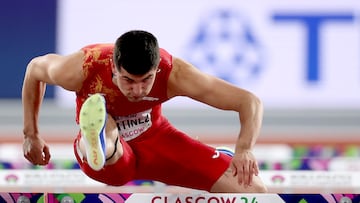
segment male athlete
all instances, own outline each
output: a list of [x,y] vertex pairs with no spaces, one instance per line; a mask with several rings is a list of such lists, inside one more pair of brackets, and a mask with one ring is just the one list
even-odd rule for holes
[[[258,98],[251,93],[210,75],[204,74],[187,62],[170,54],[166,50],[159,48],[157,40],[151,33],[140,30],[132,30],[121,35],[114,44],[99,44],[89,45],[72,54],[64,56],[49,54],[35,58],[28,64],[23,83],[22,96],[24,115],[24,135],[23,150],[25,158],[35,165],[47,165],[50,158],[49,148],[40,134],[38,128],[39,109],[42,102],[46,84],[56,85],[76,93],[76,121],[81,128],[74,142],[74,152],[81,169],[90,177],[105,184],[119,186],[136,179],[160,181],[167,184],[219,193],[224,192],[238,193],[251,192],[266,192],[266,188],[258,175],[259,171],[257,163],[252,151],[260,131],[263,113],[262,105]],[[161,112],[161,104],[176,96],[185,96],[222,110],[232,110],[239,113],[241,129],[237,139],[233,157],[217,152],[216,149],[191,138],[171,125]]]

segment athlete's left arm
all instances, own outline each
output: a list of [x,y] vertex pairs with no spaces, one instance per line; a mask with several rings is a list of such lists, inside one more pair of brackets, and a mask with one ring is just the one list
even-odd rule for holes
[[263,113],[263,107],[259,98],[252,93],[213,76],[203,73],[189,63],[174,56],[173,61],[173,70],[170,75],[168,87],[168,93],[169,97],[178,96],[186,96],[219,109],[226,110],[232,110],[238,112],[241,128],[236,144],[235,153],[232,163],[232,167],[234,175],[238,174],[239,182],[241,184],[250,185],[252,180],[253,175],[257,175],[259,171],[257,163],[252,153],[252,150],[259,134],[262,123]]

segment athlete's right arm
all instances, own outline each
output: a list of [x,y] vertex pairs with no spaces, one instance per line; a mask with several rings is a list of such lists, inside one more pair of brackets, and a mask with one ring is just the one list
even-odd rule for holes
[[50,156],[49,149],[44,140],[39,136],[38,119],[40,107],[42,102],[46,87],[46,84],[57,85],[71,91],[75,91],[80,89],[83,81],[82,65],[84,54],[81,52],[77,52],[67,56],[62,56],[54,54],[49,54],[37,57],[31,60],[27,67],[23,82],[22,93],[23,115],[23,130],[24,138],[23,149],[24,157],[33,164],[38,165],[45,165],[49,162]]

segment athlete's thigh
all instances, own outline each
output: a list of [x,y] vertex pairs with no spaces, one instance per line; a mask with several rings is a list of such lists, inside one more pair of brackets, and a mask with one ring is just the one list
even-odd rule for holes
[[139,156],[138,165],[138,177],[141,178],[157,180],[168,184],[175,185],[197,189],[205,190],[209,191],[212,186],[224,172],[228,167],[231,159],[226,155],[217,153],[215,148],[202,143],[189,137],[189,136],[169,125],[156,131],[156,133],[135,144],[139,146],[134,147],[131,142],[131,145],[135,153]]

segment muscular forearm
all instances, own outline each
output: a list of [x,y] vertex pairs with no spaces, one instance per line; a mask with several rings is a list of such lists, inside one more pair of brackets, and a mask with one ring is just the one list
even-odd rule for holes
[[240,134],[236,144],[236,148],[235,151],[247,150],[251,150],[255,144],[258,137],[259,136],[262,123],[263,113],[263,107],[261,102],[257,97],[253,96],[252,96],[247,103],[247,105],[244,105],[242,111],[239,112],[241,127]]
[[46,84],[40,81],[36,80],[36,78],[32,77],[32,73],[33,69],[31,62],[27,69],[24,80],[23,85],[22,91],[23,117],[24,126],[23,131],[25,137],[32,137],[38,135],[38,117],[40,106],[42,102],[44,93],[45,93]]

